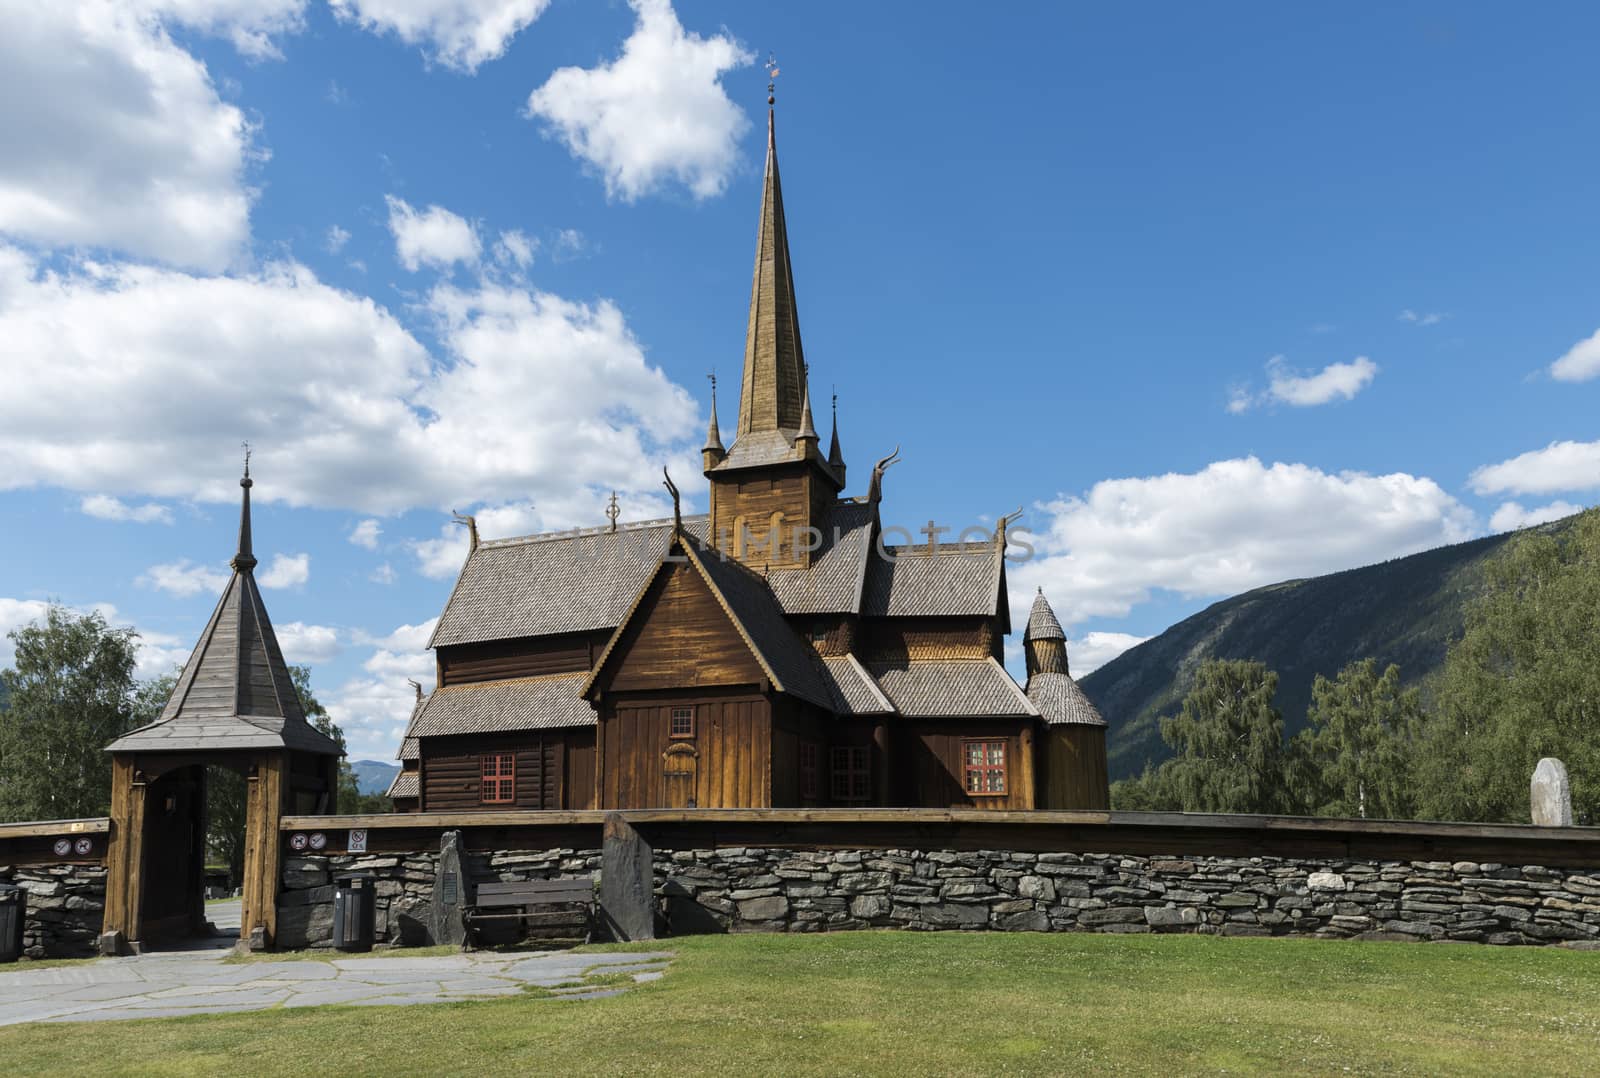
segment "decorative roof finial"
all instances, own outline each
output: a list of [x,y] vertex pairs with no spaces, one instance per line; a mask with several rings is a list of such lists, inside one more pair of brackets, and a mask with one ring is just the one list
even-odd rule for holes
[[617,493],[614,490],[610,495],[610,499],[606,509],[605,514],[610,522],[608,529],[609,532],[615,532],[617,527],[617,522],[620,512]]
[[452,516],[453,522],[467,527],[469,534],[469,556],[479,548],[479,535],[475,516],[460,513],[452,509]]
[[714,370],[707,375],[711,385],[711,404],[707,438],[702,452],[717,453],[719,461],[725,450],[720,438],[720,432],[717,413],[716,390],[716,376]]
[[872,471],[868,492],[868,500],[870,504],[876,505],[881,499],[883,478],[888,468],[899,461],[900,448],[898,444],[890,455],[880,459],[875,465]]
[[416,702],[421,702],[424,697],[422,686],[417,680],[407,678],[407,683],[414,689]]
[[663,466],[664,485],[668,490],[673,500],[673,508],[675,532],[682,533],[680,494],[676,484],[671,480],[668,468]]
[[766,66],[769,77],[769,83],[767,89],[769,107],[775,105],[775,81],[780,73],[773,53],[769,50],[769,58]]
[[244,470],[240,483],[242,490],[241,514],[238,545],[236,554],[229,564],[236,572],[250,572],[258,563],[253,554],[250,497],[250,492],[253,482],[249,474],[249,460],[251,451],[247,441],[243,445],[245,451]]

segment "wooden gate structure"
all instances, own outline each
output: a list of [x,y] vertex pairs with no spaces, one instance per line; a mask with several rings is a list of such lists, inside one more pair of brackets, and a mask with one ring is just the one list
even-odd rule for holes
[[247,792],[241,936],[255,947],[270,947],[275,936],[281,817],[290,814],[334,811],[340,744],[314,728],[306,719],[253,574],[248,458],[244,476],[238,552],[229,563],[234,571],[159,720],[117,739],[108,748],[113,760],[111,822],[102,951],[136,950],[163,940],[197,934],[205,928],[202,886],[205,858],[207,766],[227,768],[244,776]]

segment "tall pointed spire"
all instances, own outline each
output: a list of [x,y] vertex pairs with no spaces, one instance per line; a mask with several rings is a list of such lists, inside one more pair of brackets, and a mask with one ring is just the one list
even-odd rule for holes
[[795,432],[800,426],[806,388],[806,374],[793,283],[775,142],[775,118],[769,107],[768,142],[763,194],[758,229],[758,240],[747,329],[737,435],[769,431]]
[[250,491],[253,485],[249,472],[250,446],[245,442],[244,470],[240,483],[242,490],[242,502],[237,553],[230,562],[231,567],[239,572],[250,573],[258,563],[253,554],[250,499]]
[[838,396],[835,391],[832,395],[832,429],[828,459],[829,464],[834,470],[841,484],[845,482],[845,464],[840,445],[837,412],[837,404]]
[[807,439],[814,445],[818,440],[818,435],[814,426],[810,401],[808,383],[804,389],[800,425],[800,427],[796,435],[796,440]]

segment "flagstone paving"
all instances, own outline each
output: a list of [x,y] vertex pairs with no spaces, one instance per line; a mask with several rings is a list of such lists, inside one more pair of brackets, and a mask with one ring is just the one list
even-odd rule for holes
[[[212,948],[108,959],[29,971],[24,964],[0,973],[0,1025],[34,1022],[102,1021],[340,1004],[369,1006],[445,1002],[523,994],[524,986],[554,987],[582,981],[589,973],[627,973],[636,984],[660,978],[672,956],[670,952],[581,954],[565,951],[542,953],[482,953],[408,958],[402,956],[319,960],[222,962],[229,950]],[[597,999],[616,995],[627,986],[608,984],[558,990],[563,999]]]

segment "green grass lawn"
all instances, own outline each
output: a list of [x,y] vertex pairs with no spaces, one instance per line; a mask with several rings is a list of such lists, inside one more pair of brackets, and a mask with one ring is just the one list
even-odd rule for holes
[[41,1025],[0,1029],[0,1054],[8,1073],[347,1075],[578,1073],[865,1074],[1273,1072],[1593,1073],[1600,1050],[1600,954],[1558,950],[1170,936],[862,933],[821,936],[698,937],[665,942],[680,955],[666,978],[611,999],[581,1002],[525,997],[437,1006],[300,1010],[81,1026]]

